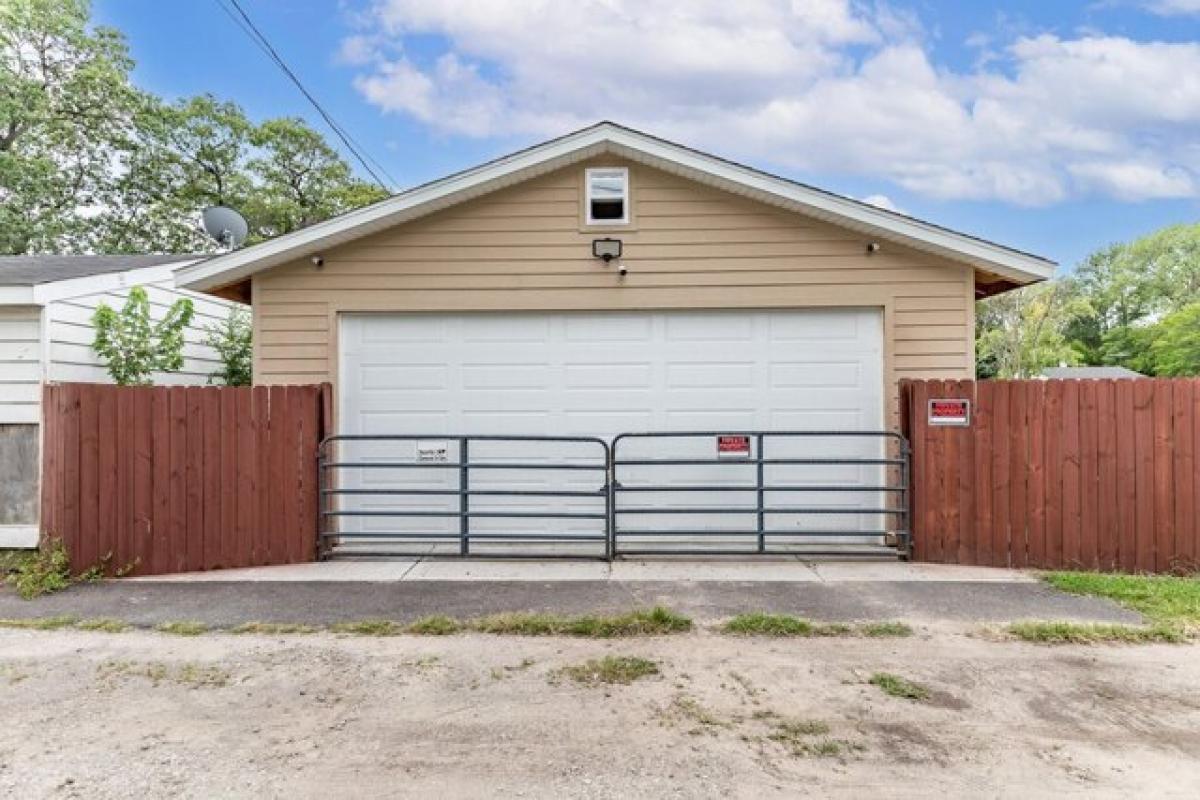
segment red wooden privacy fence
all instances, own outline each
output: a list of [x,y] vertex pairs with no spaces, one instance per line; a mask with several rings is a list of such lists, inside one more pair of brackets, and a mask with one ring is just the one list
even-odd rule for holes
[[[1196,519],[1200,482],[1196,456],[1200,451],[1200,380],[1144,380],[1032,381],[902,381],[902,422],[913,448],[914,557],[923,561],[1002,566],[1165,572],[1195,570],[1200,552],[1200,524]],[[929,400],[964,398],[972,401],[969,427],[929,426]]]
[[328,386],[226,387],[121,387],[91,384],[54,384],[45,386],[42,500],[42,535],[63,540],[76,571],[106,561],[112,571],[132,564],[134,575],[311,561],[315,558],[317,507],[317,448],[328,422]]

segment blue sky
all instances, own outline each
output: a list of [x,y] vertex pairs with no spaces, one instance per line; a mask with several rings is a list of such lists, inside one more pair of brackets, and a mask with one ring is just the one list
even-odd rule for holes
[[[841,193],[896,207],[909,214],[1054,258],[1069,270],[1090,250],[1174,223],[1200,221],[1200,0],[1098,0],[1094,2],[902,0],[880,3],[843,0],[573,0],[558,3],[515,0],[242,0],[242,4],[319,99],[404,188],[605,118]],[[137,84],[171,99],[206,92],[240,103],[254,119],[295,114],[322,128],[314,109],[211,0],[94,0],[95,21],[122,29],[135,59]]]

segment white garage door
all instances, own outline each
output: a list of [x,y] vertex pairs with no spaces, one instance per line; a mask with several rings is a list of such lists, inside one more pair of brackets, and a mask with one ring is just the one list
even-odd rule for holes
[[[531,314],[524,313],[344,315],[340,323],[340,432],[355,435],[534,435],[611,437],[630,431],[882,430],[882,324],[879,310],[830,310]],[[415,442],[372,442],[343,447],[342,460],[375,461],[377,469],[350,470],[339,485],[352,490],[347,501],[369,515],[341,519],[341,531],[384,535],[455,536],[459,530],[456,470],[388,468],[387,464],[418,461]],[[581,536],[603,533],[603,519],[544,519],[488,517],[489,510],[535,514],[548,508],[585,514],[604,510],[598,498],[555,498],[473,496],[471,530],[496,546],[506,535]],[[472,470],[470,488],[495,492],[553,487],[591,491],[603,486],[603,472],[556,473],[544,470]],[[789,472],[777,468],[769,478],[783,483],[880,485],[879,470],[871,466],[839,465]],[[747,515],[715,512],[671,517],[623,514],[618,526],[666,525],[683,531],[744,529]],[[784,529],[858,530],[881,522],[854,515],[771,517],[771,523]],[[711,440],[629,443],[626,455],[653,458],[709,456]],[[668,484],[754,477],[719,466],[685,466],[669,471]],[[804,502],[849,509],[877,505],[879,497],[831,491],[823,497],[805,493]],[[597,453],[582,446],[542,444],[518,454],[521,458],[586,459]],[[879,441],[831,440],[821,455],[878,458]],[[484,442],[472,444],[471,460],[513,461],[515,450]],[[742,493],[689,498],[690,504],[716,509],[755,500]],[[638,497],[639,507],[672,506],[679,496],[648,491]],[[784,443],[771,457],[811,455],[812,441]],[[663,475],[631,469],[619,476],[624,484],[662,482]],[[412,518],[387,515],[400,507],[428,514]],[[452,442],[449,462],[459,458]],[[400,499],[394,490],[415,492]]]
[[426,433],[572,435],[609,436],[628,431],[747,429],[869,430],[882,428],[882,324],[877,310],[814,310],[806,311],[417,315],[345,315],[341,322],[340,418],[343,434]]

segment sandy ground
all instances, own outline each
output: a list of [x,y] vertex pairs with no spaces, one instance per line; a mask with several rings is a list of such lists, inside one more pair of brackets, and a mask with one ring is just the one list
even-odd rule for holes
[[[0,632],[0,796],[25,798],[410,797],[647,798],[680,797],[1194,797],[1200,792],[1200,661],[1195,646],[1040,647],[977,637],[975,627],[924,627],[911,639],[738,640],[706,632],[657,639],[600,641],[459,636],[444,638],[246,637],[212,634],[190,639],[150,633]],[[562,667],[605,654],[644,656],[660,663],[662,673],[626,686],[588,687],[557,675]],[[799,737],[805,744],[834,739],[842,751],[836,756],[798,754],[772,737],[779,720],[819,720],[832,727],[827,736]],[[925,682],[935,693],[927,703],[892,698],[865,681],[877,669]]]

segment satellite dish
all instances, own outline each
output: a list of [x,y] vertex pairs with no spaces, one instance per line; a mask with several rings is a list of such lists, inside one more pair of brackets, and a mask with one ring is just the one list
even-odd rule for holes
[[203,226],[208,234],[219,243],[232,250],[240,246],[248,236],[248,224],[241,214],[231,208],[223,206],[214,206],[205,209],[202,213]]

